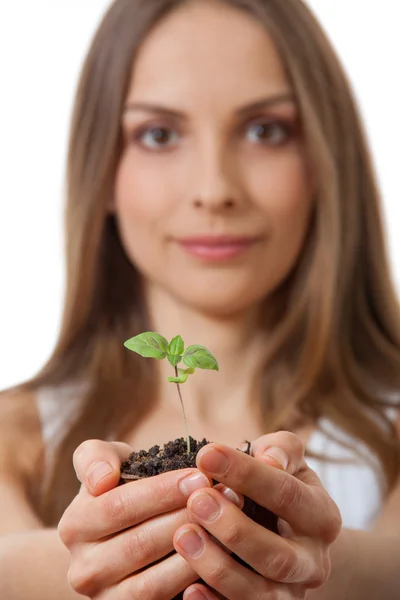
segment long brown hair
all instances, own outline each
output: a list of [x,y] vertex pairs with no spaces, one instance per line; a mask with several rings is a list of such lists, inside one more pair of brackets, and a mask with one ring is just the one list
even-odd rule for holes
[[[400,389],[400,312],[389,274],[377,188],[365,139],[348,81],[328,40],[308,8],[301,0],[218,0],[256,17],[275,41],[296,95],[303,126],[304,140],[318,188],[315,209],[305,249],[284,288],[285,309],[269,334],[271,342],[264,378],[263,411],[266,432],[292,426],[291,417],[296,413],[316,419],[325,416],[371,449],[379,459],[390,491],[399,475],[399,449],[393,426],[387,417],[388,399]],[[73,116],[67,167],[66,242],[66,296],[61,330],[52,356],[37,377],[19,387],[33,392],[45,386],[56,387],[72,382],[87,382],[79,415],[65,426],[57,451],[42,510],[44,521],[53,525],[78,489],[70,458],[74,450],[84,439],[122,437],[143,419],[156,401],[156,390],[146,361],[138,363],[133,354],[124,351],[123,340],[149,327],[138,274],[124,252],[113,217],[106,214],[123,145],[120,121],[137,51],[151,29],[169,12],[191,0],[115,0],[105,15],[94,38],[82,70]]]

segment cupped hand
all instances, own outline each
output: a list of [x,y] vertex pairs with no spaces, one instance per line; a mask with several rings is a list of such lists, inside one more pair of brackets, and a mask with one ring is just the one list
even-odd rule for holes
[[81,445],[74,454],[74,467],[82,485],[79,493],[66,510],[59,524],[59,532],[61,539],[71,554],[71,563],[68,576],[71,587],[77,592],[97,600],[152,599],[169,600],[198,579],[198,575],[182,557],[174,552],[173,535],[180,526],[188,522],[186,508],[187,498],[197,489],[212,487],[211,480],[197,469],[187,469],[165,473],[154,477],[128,483],[118,487],[121,462],[126,459],[132,450],[128,445],[90,440]]
[[[212,489],[204,489],[193,493],[188,500],[188,515],[192,524],[181,526],[174,536],[174,547],[209,587],[197,583],[188,587],[184,595],[185,600],[215,600],[222,597],[228,600],[241,600],[266,599],[283,600],[304,599],[307,589],[319,587],[326,582],[330,574],[330,547],[341,531],[341,518],[339,509],[323,487],[318,477],[307,465],[304,459],[304,447],[296,435],[285,431],[263,436],[251,444],[253,457],[221,444],[212,443],[200,451],[197,458],[197,466],[207,476],[250,498],[278,516],[278,535],[255,523],[236,506]],[[250,569],[234,560],[232,553],[243,559]]]

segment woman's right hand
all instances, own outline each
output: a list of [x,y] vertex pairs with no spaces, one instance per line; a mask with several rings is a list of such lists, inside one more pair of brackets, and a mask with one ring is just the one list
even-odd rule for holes
[[187,499],[194,490],[212,486],[211,481],[197,469],[187,469],[170,472],[146,479],[131,482],[118,487],[121,462],[128,457],[132,449],[126,444],[90,440],[80,445],[74,454],[74,465],[78,478],[82,484],[80,491],[66,510],[58,526],[61,539],[72,555],[68,577],[71,587],[78,593],[97,600],[145,599],[149,600],[153,598],[169,600],[197,580],[198,576],[181,556],[174,552],[173,537],[178,528],[188,522],[186,511]]

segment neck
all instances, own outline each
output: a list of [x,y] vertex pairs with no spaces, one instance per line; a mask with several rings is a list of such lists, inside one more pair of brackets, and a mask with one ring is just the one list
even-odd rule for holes
[[[176,302],[169,295],[150,289],[147,298],[152,329],[170,340],[178,334],[182,336],[186,347],[193,344],[200,344],[208,348],[217,358],[220,368],[220,372],[197,370],[182,387],[183,397],[191,399],[185,402],[187,413],[198,422],[204,423],[226,421],[227,417],[237,419],[250,410],[254,412],[254,407],[259,406],[260,375],[265,339],[259,324],[260,308],[227,317],[220,317],[202,313]],[[173,369],[167,360],[157,364],[159,370],[160,384],[159,404],[170,410],[179,411],[175,386],[167,381],[167,377],[173,374]]]

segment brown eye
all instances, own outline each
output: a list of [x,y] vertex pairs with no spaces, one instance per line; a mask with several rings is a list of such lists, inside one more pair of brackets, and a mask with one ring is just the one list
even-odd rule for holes
[[167,148],[174,144],[179,137],[177,133],[173,131],[166,127],[150,127],[152,128],[141,129],[135,137],[142,145],[150,149],[155,150],[160,149]]
[[292,127],[287,123],[279,121],[269,121],[265,122],[260,122],[252,124],[248,129],[248,137],[250,141],[272,146],[278,146],[283,144],[291,139],[293,135]]

